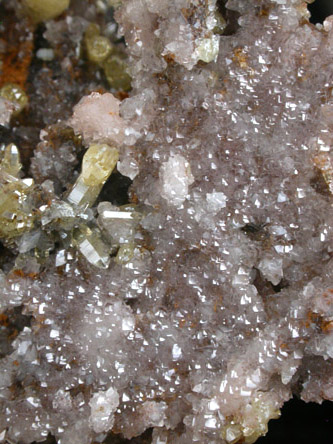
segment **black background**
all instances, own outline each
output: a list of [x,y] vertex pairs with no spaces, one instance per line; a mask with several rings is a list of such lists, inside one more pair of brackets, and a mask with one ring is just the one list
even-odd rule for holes
[[284,405],[281,411],[281,418],[269,421],[269,430],[266,436],[259,438],[255,444],[333,444],[333,402],[325,401],[320,405],[315,403],[306,403],[294,397]]
[[328,16],[333,14],[333,0],[316,0],[316,1],[308,5],[308,8],[311,13],[311,20],[309,20],[313,23],[322,23],[324,19]]

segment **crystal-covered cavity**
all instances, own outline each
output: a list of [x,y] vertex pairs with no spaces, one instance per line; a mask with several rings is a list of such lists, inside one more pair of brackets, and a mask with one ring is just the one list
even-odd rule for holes
[[[35,53],[40,41],[40,26],[35,33],[36,48],[24,58],[20,45],[33,35],[27,19],[15,24],[20,50],[17,63],[8,64],[4,35],[0,35],[1,85],[15,81],[9,76],[15,73],[23,86],[25,62],[33,57],[28,73],[29,108],[15,117],[15,103],[0,96],[0,129],[4,144],[0,146],[1,327],[0,394],[0,440],[15,444],[45,441],[50,434],[61,444],[86,444],[121,439],[142,441],[152,431],[151,444],[251,444],[267,432],[270,420],[279,416],[282,405],[295,394],[308,402],[333,401],[333,194],[333,103],[332,94],[333,20],[329,17],[322,26],[309,24],[306,4],[301,0],[228,0],[150,0],[74,1],[62,16],[48,22],[43,37],[54,52],[54,60],[42,62]],[[2,8],[16,7],[19,17],[22,11],[16,1],[2,3]],[[5,29],[13,37],[11,21]]]

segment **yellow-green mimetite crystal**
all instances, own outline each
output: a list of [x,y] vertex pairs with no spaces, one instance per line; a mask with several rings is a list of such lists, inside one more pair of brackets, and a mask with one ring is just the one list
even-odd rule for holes
[[134,254],[135,245],[134,242],[130,242],[132,243],[126,243],[121,245],[118,251],[117,255],[115,259],[116,263],[123,265],[127,263],[133,258]]
[[111,249],[109,245],[103,240],[100,230],[97,228],[91,229],[87,226],[82,224],[81,226],[74,230],[73,237],[73,241],[74,245],[86,259],[90,263],[95,266],[99,268],[107,268],[110,262],[110,253]]
[[0,238],[4,238],[10,240],[33,228],[35,217],[31,200],[33,185],[33,179],[20,179],[19,175],[21,168],[20,158],[18,149],[15,144],[10,144],[0,151]]
[[128,91],[131,89],[131,78],[127,71],[127,65],[125,61],[120,57],[116,55],[112,55],[103,62],[103,67],[106,78],[111,87],[117,90]]
[[0,166],[1,170],[15,177],[18,177],[22,167],[18,148],[15,144],[11,143],[11,144],[7,145],[4,149],[0,151]]
[[119,158],[119,154],[117,149],[106,144],[93,144],[88,149],[83,158],[81,173],[74,185],[67,198],[70,203],[79,206],[89,206],[93,205],[104,184],[111,174],[116,165]]
[[100,63],[107,58],[110,54],[112,50],[112,46],[110,41],[107,37],[99,35],[93,35],[86,38],[86,46],[88,59],[92,62],[96,63]]

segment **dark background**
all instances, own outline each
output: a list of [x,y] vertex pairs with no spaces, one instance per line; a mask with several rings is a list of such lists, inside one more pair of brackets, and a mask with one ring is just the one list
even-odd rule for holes
[[306,403],[294,397],[284,405],[281,411],[281,418],[269,421],[269,430],[266,436],[259,438],[255,444],[333,444],[333,402],[325,401],[320,405],[315,403]]
[[333,14],[333,0],[316,0],[316,1],[308,5],[308,9],[310,10],[312,16],[310,21],[313,23],[322,23],[324,19],[328,16]]

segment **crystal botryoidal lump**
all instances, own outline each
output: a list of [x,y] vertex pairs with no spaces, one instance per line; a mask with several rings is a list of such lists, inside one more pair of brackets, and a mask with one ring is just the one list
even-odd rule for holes
[[69,6],[70,0],[22,0],[23,9],[30,18],[35,22],[39,22],[49,20],[54,18],[58,16],[64,12]]
[[110,55],[112,49],[110,41],[106,37],[98,35],[94,35],[86,37],[86,44],[88,59],[93,62],[99,63],[106,59],[107,56]]
[[[122,437],[152,444],[250,444],[266,433],[283,406],[295,393],[307,402],[333,401],[333,156],[333,101],[332,97],[333,17],[316,26],[310,23],[306,3],[300,0],[228,0],[162,0],[72,1],[64,14],[46,23],[45,46],[53,49],[54,58],[50,61],[32,57],[27,93],[29,109],[15,116],[15,101],[11,95],[0,96],[0,238],[1,329],[0,380],[0,439],[14,444],[42,442],[51,434],[59,444],[85,444],[109,442]],[[15,83],[9,76],[5,43],[10,38],[27,39],[18,19],[14,34],[6,20],[0,28],[1,86]],[[2,6],[10,17],[21,16],[16,0]],[[35,32],[35,41],[40,42],[40,27]]]

